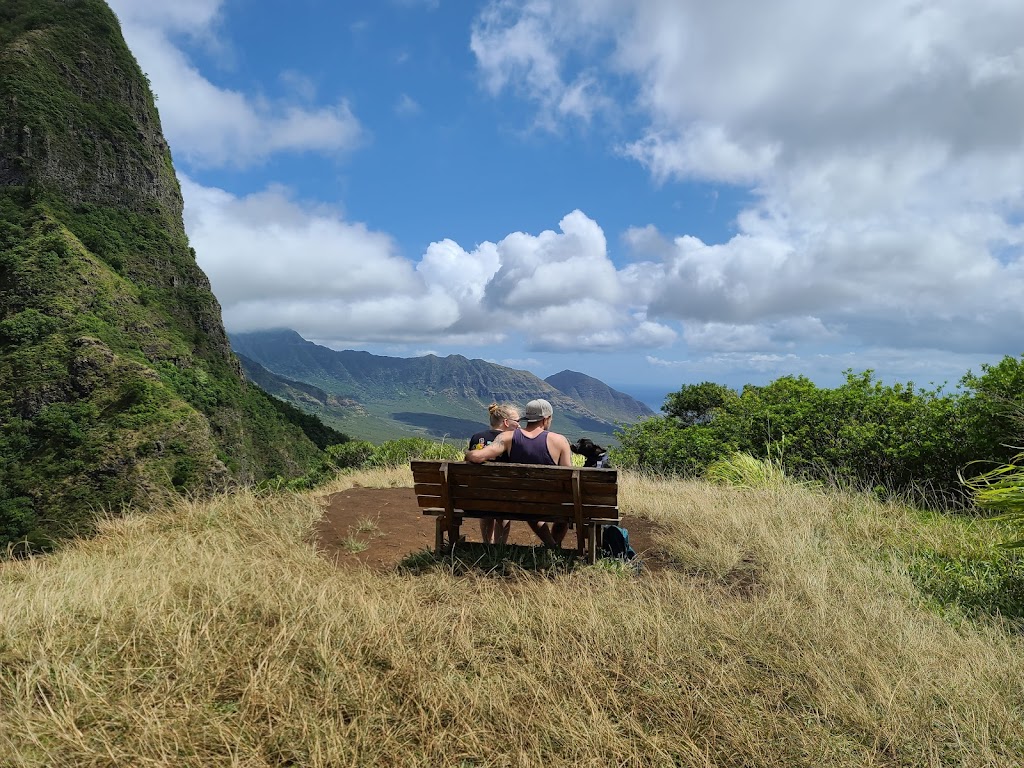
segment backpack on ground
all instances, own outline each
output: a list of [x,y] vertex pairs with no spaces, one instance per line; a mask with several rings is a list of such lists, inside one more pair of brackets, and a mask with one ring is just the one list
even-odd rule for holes
[[636,553],[630,545],[629,541],[628,530],[623,527],[615,525],[604,525],[599,528],[601,553],[603,557],[614,558],[625,560],[632,560],[636,557]]

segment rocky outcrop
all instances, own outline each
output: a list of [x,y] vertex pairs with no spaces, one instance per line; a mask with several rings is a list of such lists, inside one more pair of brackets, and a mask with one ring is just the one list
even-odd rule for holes
[[[58,192],[70,205],[93,204],[121,207],[141,212],[161,211],[169,225],[181,228],[183,202],[148,82],[119,34],[116,16],[99,0],[72,0],[60,3],[49,0],[32,0],[28,5],[41,27],[27,30],[0,50],[0,186],[42,187]],[[49,4],[53,11],[47,25],[40,16]],[[24,0],[6,0],[16,5]]]
[[257,387],[247,385],[228,343],[219,306],[187,240],[182,219],[182,199],[149,85],[122,39],[116,17],[101,0],[5,0],[0,6],[0,544],[24,540],[41,547],[62,535],[86,531],[95,512],[129,503],[137,507],[171,489],[200,494],[217,486],[303,472],[317,453],[309,422],[293,419]]

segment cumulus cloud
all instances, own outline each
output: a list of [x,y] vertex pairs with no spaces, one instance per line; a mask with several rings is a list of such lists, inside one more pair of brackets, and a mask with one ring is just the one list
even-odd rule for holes
[[340,345],[383,343],[487,345],[512,338],[535,350],[609,351],[667,346],[676,339],[676,330],[629,308],[624,302],[626,277],[612,265],[600,226],[577,210],[562,219],[559,232],[512,233],[496,243],[485,242],[468,251],[452,240],[433,242],[416,262],[400,253],[391,236],[346,219],[340,211],[296,201],[287,189],[274,187],[241,197],[182,178],[186,229],[223,309],[225,323],[232,332],[290,326],[305,336]]
[[424,339],[442,332],[458,318],[458,303],[440,288],[426,285],[410,262],[399,254],[390,236],[344,220],[336,211],[299,204],[285,190],[273,188],[241,198],[219,189],[204,187],[183,176],[182,183],[186,203],[185,221],[199,263],[209,277],[214,291],[223,307],[226,326],[236,331],[288,326],[316,338],[336,338],[341,332],[345,338],[372,341]]
[[246,167],[263,161],[276,152],[312,151],[343,154],[361,143],[364,131],[346,101],[317,106],[306,105],[316,92],[311,82],[299,72],[281,72],[281,82],[289,86],[290,96],[273,101],[215,85],[199,72],[182,49],[172,41],[182,35],[215,47],[220,45],[215,34],[223,0],[187,0],[170,4],[128,0],[112,0],[111,5],[120,18],[125,39],[149,78],[160,103],[164,131],[176,155],[196,167]]
[[542,3],[505,0],[481,14],[474,39],[488,43],[472,48],[490,92],[518,93],[549,119],[571,119],[550,106],[569,96],[574,79],[585,76],[596,99],[629,81],[642,123],[635,136],[610,148],[645,165],[657,182],[691,181],[733,184],[748,189],[752,202],[737,214],[735,236],[721,244],[639,225],[625,234],[625,242],[640,259],[621,280],[652,321],[682,321],[688,346],[745,356],[761,351],[766,365],[790,346],[838,343],[884,349],[931,349],[945,353],[1011,351],[1024,347],[1024,226],[1024,46],[1015,30],[1024,29],[1024,5],[987,0],[977,3],[864,2],[776,0],[754,4],[667,0]]
[[[554,128],[561,119],[567,117],[589,121],[595,114],[613,109],[615,103],[601,88],[595,71],[584,69],[568,77],[558,50],[562,31],[568,39],[586,27],[580,23],[590,15],[585,11],[575,19],[571,28],[558,24],[552,25],[550,15],[558,13],[558,4],[534,3],[492,3],[483,10],[474,23],[469,46],[479,62],[485,88],[495,95],[508,88],[539,102],[537,121],[542,127]],[[560,21],[568,22],[568,18],[560,17]]]

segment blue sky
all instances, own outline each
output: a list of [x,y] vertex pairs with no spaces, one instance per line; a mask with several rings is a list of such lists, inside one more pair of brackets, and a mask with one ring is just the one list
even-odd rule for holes
[[993,1],[918,0],[707,2],[696,0],[501,0],[497,2],[388,0],[372,3],[246,0],[112,0],[129,45],[152,82],[185,197],[187,230],[232,331],[289,326],[317,343],[399,356],[458,353],[531,370],[542,377],[570,367],[654,402],[684,383],[711,380],[737,386],[796,372],[833,386],[846,368],[876,370],[885,381],[954,382],[968,369],[1024,351],[1024,227],[1024,4]]

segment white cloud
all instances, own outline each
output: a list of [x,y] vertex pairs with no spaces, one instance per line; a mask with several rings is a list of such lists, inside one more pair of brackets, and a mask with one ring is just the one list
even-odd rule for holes
[[458,318],[458,304],[441,290],[424,284],[409,261],[398,254],[390,236],[369,230],[364,224],[345,222],[335,211],[310,209],[292,200],[285,191],[273,188],[241,199],[221,190],[203,187],[183,176],[186,225],[200,264],[209,277],[214,291],[223,307],[226,326],[235,331],[288,326],[310,336],[367,340],[424,339],[443,331]]
[[390,236],[345,219],[339,211],[296,201],[286,189],[273,187],[241,198],[182,176],[186,226],[199,263],[209,277],[231,332],[289,326],[308,338],[324,339],[335,346],[357,346],[373,342],[461,345],[489,345],[513,338],[536,350],[606,351],[667,346],[677,337],[674,329],[631,310],[623,303],[622,277],[607,256],[603,231],[578,210],[563,218],[560,232],[514,233],[496,243],[484,242],[469,253],[451,239],[432,243],[417,263],[402,256]]
[[647,355],[645,359],[651,366],[666,368],[679,368],[689,364],[689,360],[668,360],[654,356]]
[[643,124],[636,136],[611,147],[645,165],[657,182],[688,180],[743,185],[753,200],[736,218],[737,235],[722,244],[639,226],[624,235],[630,250],[646,259],[620,274],[619,284],[653,321],[683,320],[685,341],[695,349],[743,355],[743,365],[756,369],[750,353],[779,354],[788,347],[842,343],[870,348],[992,352],[1024,348],[1024,114],[1024,45],[1016,31],[1024,27],[1024,4],[992,0],[964,4],[955,0],[845,3],[840,0],[703,3],[696,0],[521,2],[505,0],[481,15],[474,36],[478,66],[492,92],[514,92],[533,102],[542,120],[574,118],[551,107],[569,96],[575,78],[586,77],[592,102],[629,83]]
[[179,0],[169,3],[155,3],[150,0],[110,0],[109,4],[115,12],[122,24],[137,24],[159,28],[172,32],[178,32],[196,35],[204,33],[212,28],[219,18],[224,0]]
[[739,389],[745,384],[765,384],[782,376],[804,375],[822,386],[839,386],[844,380],[843,371],[885,371],[883,379],[888,383],[913,381],[917,386],[953,388],[968,369],[978,370],[980,362],[997,362],[1000,356],[989,356],[980,360],[977,354],[950,353],[939,349],[923,348],[919,354],[908,356],[903,348],[873,347],[829,353],[796,353],[716,352],[681,360],[668,360],[652,356],[645,358],[651,368],[671,370],[683,381],[716,381]]
[[[558,12],[559,4],[527,3],[518,6],[512,3],[496,2],[485,8],[474,23],[469,46],[479,62],[485,88],[495,95],[508,88],[536,100],[540,107],[536,120],[541,127],[553,128],[561,118],[570,117],[588,121],[597,113],[614,108],[614,101],[602,92],[595,72],[584,70],[567,79],[563,75],[564,66],[558,51],[560,26],[550,24],[549,14]],[[584,13],[575,18],[572,28],[566,31],[568,37],[580,31],[582,22],[590,14]]]
[[293,93],[294,100],[271,101],[212,84],[190,61],[187,55],[171,41],[171,35],[183,33],[217,46],[216,27],[222,2],[211,0],[187,0],[181,3],[162,4],[130,0],[113,0],[111,5],[120,18],[127,43],[151,81],[159,106],[164,131],[177,159],[184,159],[196,167],[246,167],[263,161],[275,153],[313,151],[335,154],[350,151],[363,141],[363,129],[346,102],[306,107],[316,89],[310,80],[291,70],[281,73]]

